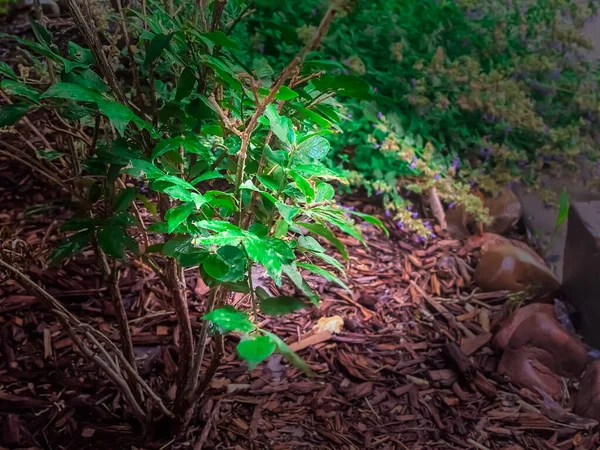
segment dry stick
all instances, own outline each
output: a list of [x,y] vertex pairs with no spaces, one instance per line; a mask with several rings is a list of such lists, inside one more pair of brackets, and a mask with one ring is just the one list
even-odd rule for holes
[[[131,47],[131,42],[127,28],[124,14],[122,8],[121,0],[115,0],[120,19],[121,28],[122,28],[125,41],[129,58],[134,85],[139,100],[141,93],[141,87],[138,74],[138,70],[137,65],[135,61]],[[140,107],[142,104],[140,102]]]
[[52,312],[56,315],[59,322],[72,339],[74,343],[83,355],[96,364],[100,369],[104,371],[111,381],[113,381],[125,396],[129,404],[133,409],[134,414],[142,423],[146,421],[146,417],[144,412],[139,405],[124,379],[119,373],[114,370],[83,343],[76,333],[71,323],[80,328],[83,324],[62,305],[59,301],[38,285],[20,270],[0,259],[0,266],[12,273],[16,280],[22,284],[27,290],[40,298]]
[[131,366],[117,346],[106,336],[88,325],[83,325],[90,333],[94,334],[105,342],[110,347],[121,362],[121,363],[129,375],[137,381],[148,395],[157,405],[162,412],[167,416],[174,419],[173,413],[167,409],[162,400],[156,393],[139,374],[136,369]]
[[213,14],[211,28],[210,32],[214,32],[217,28],[221,20],[222,14],[228,0],[216,0],[213,4]]
[[[135,202],[133,202],[132,207],[135,215],[138,220],[140,227],[142,231],[142,236],[144,243],[145,247],[148,248],[150,244],[146,226],[144,222],[139,209]],[[117,182],[122,189],[126,189],[126,185],[121,178],[117,178]]]
[[176,259],[171,258],[167,261],[166,274],[172,294],[173,305],[181,331],[180,336],[179,368],[177,396],[175,402],[175,414],[178,415],[182,413],[187,409],[186,389],[187,383],[190,377],[190,373],[194,356],[194,348],[193,335],[188,307],[186,292],[186,286],[184,274]]
[[[31,130],[44,144],[47,149],[52,149],[52,147],[48,140],[44,136],[38,128],[25,116],[22,120]],[[14,104],[10,99],[4,92],[0,90],[0,95],[4,101],[5,101],[9,104]]]
[[118,80],[102,48],[98,35],[95,31],[95,27],[93,23],[92,15],[89,9],[88,0],[83,0],[81,3],[88,18],[85,17],[78,0],[66,0],[69,9],[73,19],[77,27],[82,33],[87,45],[92,52],[94,58],[97,63],[100,70],[118,101],[124,105],[129,106],[128,100],[120,85]]
[[[59,186],[68,191],[68,187],[61,181],[50,174],[49,174],[44,170],[32,163],[27,160],[8,151],[0,149],[0,153],[8,157],[16,160],[31,168],[32,170],[36,171],[58,185]],[[3,143],[3,145],[10,148],[9,144]]]
[[119,329],[120,339],[125,357],[132,367],[136,368],[136,363],[134,350],[126,312],[124,302],[119,289],[117,271],[115,267],[111,268],[106,255],[98,245],[98,255],[105,278],[107,283],[110,296],[112,300]]
[[[306,45],[283,70],[265,98],[259,103],[246,128],[240,135],[242,140],[238,158],[238,162],[236,170],[236,183],[234,195],[236,199],[240,199],[240,188],[245,166],[250,138],[260,118],[269,104],[271,104],[275,97],[281,87],[303,63],[308,53],[317,47],[326,33],[337,12],[336,7],[332,4],[323,17],[313,37]],[[238,213],[237,222],[241,224],[241,201],[240,203],[240,212]]]

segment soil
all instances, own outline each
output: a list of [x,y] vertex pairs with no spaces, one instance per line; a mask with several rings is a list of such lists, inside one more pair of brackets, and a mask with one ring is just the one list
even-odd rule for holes
[[[505,314],[510,302],[503,293],[481,293],[470,283],[474,260],[461,241],[444,239],[418,245],[390,224],[391,240],[369,225],[363,227],[369,247],[345,238],[350,254],[348,277],[352,294],[322,282],[311,280],[323,299],[320,308],[307,309],[284,318],[263,318],[262,325],[287,340],[312,367],[316,375],[307,377],[275,356],[251,371],[235,356],[235,337],[226,338],[227,355],[184,438],[172,443],[158,424],[155,430],[139,430],[115,388],[74,350],[71,340],[41,304],[14,282],[6,279],[0,286],[0,420],[4,447],[125,449],[130,448],[342,449],[519,448],[593,448],[599,440],[593,423],[568,414],[570,399],[561,407],[515,387],[495,373],[500,354],[489,346],[495,321]],[[28,169],[4,158],[0,160],[0,227],[5,238],[22,239],[31,248],[29,274],[81,318],[116,339],[114,315],[90,251],[61,268],[42,268],[43,254],[60,239],[59,225],[68,215],[62,193],[29,173]],[[172,388],[176,373],[178,333],[168,294],[153,273],[133,265],[124,269],[120,285],[130,316],[141,372],[167,403],[173,400]],[[208,291],[195,270],[187,271],[188,294],[195,327],[199,324]],[[339,334],[311,332],[319,318],[341,315],[345,325]],[[346,198],[345,205],[376,214],[376,207]],[[248,300],[240,294],[232,302],[243,305]]]

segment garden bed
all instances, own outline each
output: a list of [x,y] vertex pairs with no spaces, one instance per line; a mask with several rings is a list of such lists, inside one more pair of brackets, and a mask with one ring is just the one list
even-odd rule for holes
[[[234,353],[235,337],[227,338],[225,358],[184,438],[173,443],[161,436],[160,423],[154,430],[137,430],[116,389],[74,350],[71,340],[41,304],[12,281],[0,285],[0,339],[3,358],[0,367],[0,416],[3,446],[51,448],[189,448],[290,449],[313,448],[347,449],[486,448],[595,448],[599,436],[591,432],[596,422],[571,417],[551,402],[540,403],[533,394],[521,391],[495,374],[499,356],[489,345],[495,319],[503,314],[508,300],[502,293],[484,294],[473,289],[470,276],[474,260],[461,241],[440,239],[417,245],[393,227],[391,240],[369,226],[364,229],[369,248],[348,239],[350,294],[322,282],[315,286],[322,299],[321,309],[302,310],[284,318],[264,318],[261,325],[282,337],[310,364],[316,375],[308,378],[275,355],[250,372]],[[142,374],[167,402],[172,401],[179,334],[169,302],[170,297],[158,279],[136,263],[124,272],[120,285],[133,325],[133,338]],[[62,195],[16,163],[0,159],[0,227],[3,237],[16,237],[30,244],[35,262],[37,250],[53,246],[59,225],[68,215],[56,201]],[[92,259],[84,254],[61,269],[42,270],[34,261],[28,273],[81,318],[116,339],[116,327],[109,299]],[[208,290],[195,270],[187,270],[187,286],[194,326],[198,326]],[[342,316],[343,328],[339,334],[312,331],[320,317]],[[376,213],[370,205],[347,199],[344,204]],[[231,304],[249,301],[241,293]],[[151,439],[139,438],[144,431]]]

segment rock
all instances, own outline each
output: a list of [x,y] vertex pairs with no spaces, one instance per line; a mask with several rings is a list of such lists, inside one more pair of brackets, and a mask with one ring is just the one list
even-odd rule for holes
[[484,205],[488,210],[491,222],[484,226],[484,231],[499,234],[504,234],[515,226],[521,218],[522,210],[520,202],[516,195],[508,188],[503,188],[493,196],[484,197]]
[[503,234],[507,232],[517,224],[521,217],[522,211],[521,205],[516,195],[509,188],[502,188],[500,191],[491,196],[482,197],[484,207],[488,209],[491,222],[487,225],[476,223],[471,214],[467,213],[463,207],[458,205],[454,208],[446,210],[447,232],[454,238],[463,238],[472,234],[472,232],[481,233],[482,231],[499,234]]
[[471,235],[469,228],[471,220],[463,207],[458,205],[453,208],[447,209],[445,213],[446,217],[447,232],[455,239],[460,239]]
[[493,345],[498,348],[504,350],[508,347],[509,342],[516,329],[521,325],[523,321],[529,319],[532,315],[540,313],[550,314],[554,314],[554,306],[546,303],[532,303],[530,304],[518,309],[501,325],[500,329],[493,340]]
[[483,239],[482,248],[482,256],[476,268],[474,278],[478,286],[485,291],[507,290],[513,292],[525,291],[530,294],[541,295],[557,291],[560,287],[559,282],[540,256],[533,250],[524,244],[508,240],[500,236],[488,235],[488,239]]
[[586,348],[579,338],[567,332],[556,319],[553,307],[549,305],[528,305],[522,313],[517,312],[507,321],[506,325],[495,340],[501,342],[507,338],[509,339],[499,365],[499,371],[505,374],[514,382],[535,392],[539,389],[554,397],[558,397],[561,392],[561,384],[560,377],[578,377],[584,369],[588,359]]
[[600,349],[600,307],[600,286],[598,282],[600,278],[600,200],[590,202],[579,202],[572,204],[569,212],[567,234],[565,247],[563,276],[565,297],[573,304],[580,314],[581,323],[580,332],[588,344]]
[[538,361],[539,356],[544,350],[533,348],[525,348],[517,350],[509,350],[505,352],[502,358],[498,369],[500,373],[506,374],[513,383],[526,388],[537,394],[539,389],[554,398],[560,397],[561,391],[561,379],[549,369]]
[[589,364],[580,382],[579,390],[575,398],[574,412],[579,415],[594,419],[600,423],[600,360],[596,360]]

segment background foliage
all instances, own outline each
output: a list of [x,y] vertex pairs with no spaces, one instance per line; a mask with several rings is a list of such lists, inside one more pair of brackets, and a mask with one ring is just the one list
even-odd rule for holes
[[[397,194],[397,186],[420,192],[434,184],[446,204],[463,203],[473,212],[481,212],[478,201],[468,195],[470,184],[492,193],[501,185],[517,181],[536,183],[541,169],[557,171],[590,163],[583,173],[592,176],[599,140],[598,71],[582,58],[591,44],[579,33],[586,20],[594,14],[598,1],[578,2],[567,0],[493,0],[482,2],[467,0],[422,0],[394,1],[356,1],[346,15],[335,23],[320,49],[319,58],[328,62],[330,74],[360,76],[372,86],[370,97],[363,93],[343,100],[343,116],[338,123],[343,132],[333,142],[330,164],[345,169],[353,186],[365,188],[369,194],[383,195],[384,203],[404,221],[412,219],[412,213],[403,208],[408,203]],[[326,3],[319,0],[283,4],[266,0],[258,0],[245,29],[238,29],[253,50],[262,53],[273,67],[279,67],[310,33]],[[411,227],[427,234],[419,223]]]

